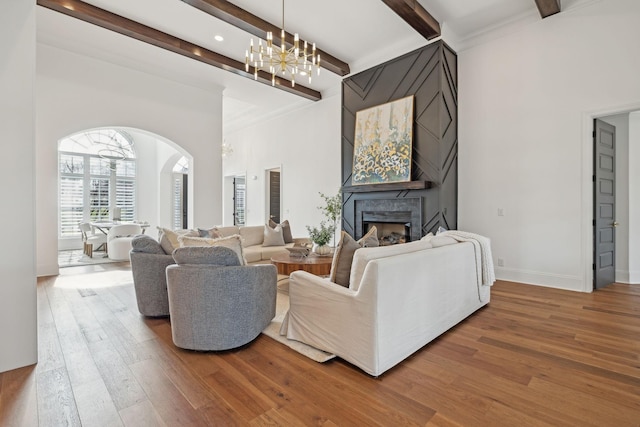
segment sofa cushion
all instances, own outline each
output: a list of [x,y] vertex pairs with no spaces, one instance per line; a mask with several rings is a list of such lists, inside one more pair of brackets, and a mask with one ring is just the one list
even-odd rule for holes
[[133,252],[137,252],[155,254],[166,254],[160,243],[150,236],[142,234],[134,237],[131,242]]
[[[285,243],[292,243],[294,242],[292,234],[290,225],[288,220],[286,220],[278,224],[282,227],[283,233],[283,238]],[[275,228],[277,224],[272,220],[270,218],[269,222],[269,226],[272,228]]]
[[239,228],[239,234],[242,239],[244,246],[262,245],[264,236],[264,226],[244,226]]
[[177,248],[172,255],[177,264],[203,264],[225,266],[240,266],[240,261],[236,253],[233,249],[222,246],[193,246]]
[[247,263],[251,263],[256,262],[263,260],[263,247],[260,245],[255,245],[253,246],[243,247],[243,255]]
[[276,228],[270,228],[269,224],[265,224],[264,229],[263,241],[262,246],[266,247],[269,246],[284,246],[285,243],[283,235],[283,229],[281,225],[276,225]]
[[354,255],[350,273],[350,283],[349,288],[355,291],[357,291],[361,283],[362,277],[367,264],[371,260],[404,254],[430,248],[432,247],[430,241],[420,240],[406,243],[377,247],[362,248],[364,249],[357,251]]
[[243,252],[243,248],[241,243],[241,239],[239,235],[234,235],[217,239],[212,239],[197,237],[179,236],[179,240],[181,247],[198,246],[223,246],[232,249],[237,255],[241,266],[246,264]]

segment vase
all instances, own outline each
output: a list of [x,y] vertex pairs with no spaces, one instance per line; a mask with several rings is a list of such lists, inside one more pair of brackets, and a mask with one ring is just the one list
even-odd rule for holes
[[313,245],[312,252],[320,256],[326,256],[331,254],[332,248],[328,245],[327,244],[321,245],[314,243]]

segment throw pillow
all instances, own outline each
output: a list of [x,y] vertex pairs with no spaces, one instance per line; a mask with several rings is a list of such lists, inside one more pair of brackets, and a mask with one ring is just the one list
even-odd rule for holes
[[349,287],[350,272],[354,254],[357,249],[361,248],[361,245],[356,241],[346,232],[342,230],[340,240],[334,254],[330,272],[330,281],[345,287]]
[[142,234],[140,235],[136,235],[131,241],[132,248],[132,252],[136,252],[154,254],[166,254],[159,242],[150,236]]
[[163,249],[167,254],[171,254],[175,248],[180,247],[180,243],[177,237],[182,236],[196,237],[200,234],[195,230],[178,230],[176,231],[169,229],[161,227],[157,227],[158,229],[159,235],[158,239]]
[[201,246],[222,246],[230,248],[237,254],[241,266],[246,264],[241,243],[241,239],[239,235],[234,235],[227,237],[217,239],[213,239],[197,237],[179,236],[180,247]]
[[214,246],[200,247],[193,246],[189,247],[177,248],[172,255],[177,264],[202,264],[222,266],[239,266],[240,262],[235,251],[227,247],[219,246]]
[[379,247],[379,240],[377,236],[377,226],[372,226],[368,232],[360,239],[358,241],[361,247]]
[[347,233],[342,230],[340,240],[336,249],[332,263],[330,274],[330,281],[349,288],[351,269],[354,255],[357,249],[364,247],[376,247],[380,245],[377,236],[377,229],[374,225],[362,238],[356,241]]
[[285,242],[283,236],[283,229],[279,224],[274,228],[270,228],[269,224],[265,224],[264,231],[264,237],[262,246],[266,247],[269,246],[284,246]]
[[162,227],[158,227],[159,235],[158,239],[162,248],[167,254],[171,254],[175,248],[179,247],[180,245],[178,241],[178,234],[172,230]]
[[198,228],[199,237],[214,238],[219,238],[223,237],[218,231],[217,227],[214,227],[210,229],[204,229]]
[[[285,244],[288,243],[293,243],[294,241],[292,235],[291,228],[288,220],[286,220],[279,224],[282,227],[283,237]],[[269,226],[272,228],[275,228],[277,224],[272,220],[270,218],[269,222]]]

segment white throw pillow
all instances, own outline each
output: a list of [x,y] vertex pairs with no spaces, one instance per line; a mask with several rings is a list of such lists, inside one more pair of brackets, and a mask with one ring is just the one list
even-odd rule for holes
[[178,239],[180,243],[180,247],[201,246],[223,246],[232,249],[238,256],[241,265],[247,265],[246,261],[244,257],[240,235],[232,235],[232,236],[215,239],[197,237],[179,236]]
[[262,246],[266,247],[269,246],[284,246],[285,244],[283,233],[283,229],[281,225],[276,225],[276,227],[272,228],[267,224],[265,224],[264,231],[264,236]]
[[158,240],[164,251],[168,254],[172,254],[173,250],[181,246],[177,238],[182,235],[185,236],[196,237],[200,234],[195,230],[173,230],[161,227],[157,227],[159,235],[158,236]]

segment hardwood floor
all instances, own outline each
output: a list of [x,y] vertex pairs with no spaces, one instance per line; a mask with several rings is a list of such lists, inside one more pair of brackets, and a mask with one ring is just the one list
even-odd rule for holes
[[60,276],[38,280],[39,364],[0,374],[0,426],[109,426],[300,425],[349,426],[353,425],[502,426],[640,426],[640,286],[616,284],[590,295],[506,282],[494,284],[491,304],[377,379],[338,359],[319,365],[263,335],[241,349],[217,353],[188,352],[174,347],[168,319],[146,319],[138,314],[128,264],[65,268]]

